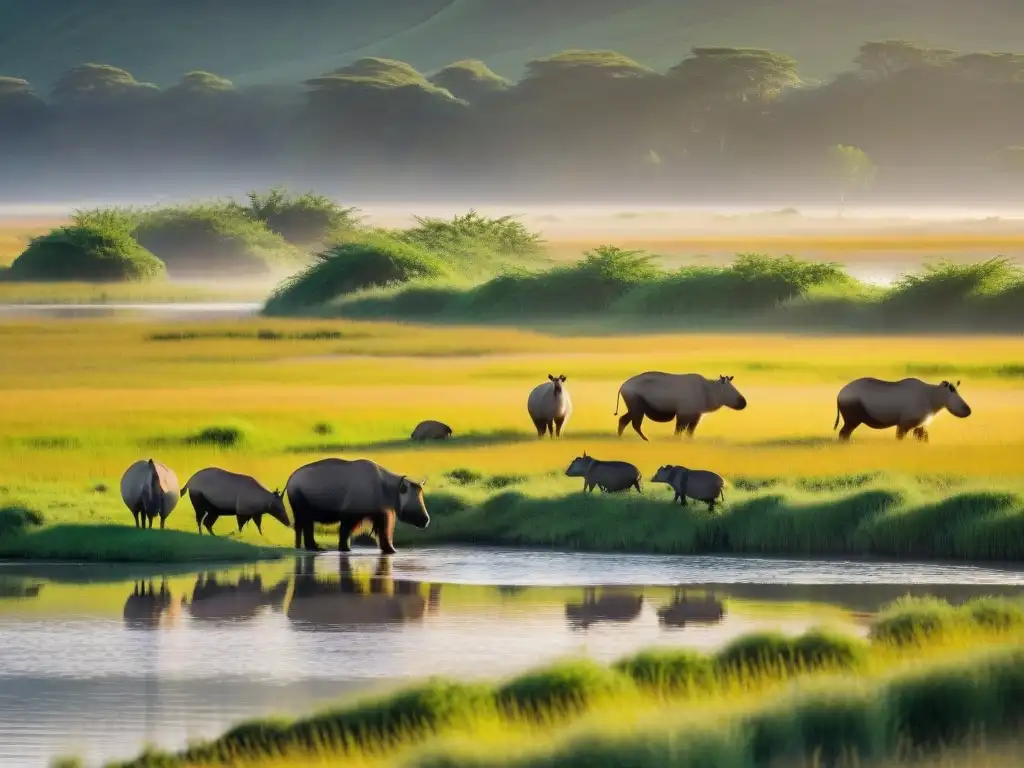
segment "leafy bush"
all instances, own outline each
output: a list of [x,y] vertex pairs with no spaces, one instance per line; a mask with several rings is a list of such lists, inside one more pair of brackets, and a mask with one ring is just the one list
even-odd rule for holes
[[310,191],[294,197],[287,194],[284,188],[277,186],[264,193],[250,192],[248,196],[249,204],[242,209],[248,217],[263,224],[270,230],[278,234],[290,243],[301,246],[322,244],[343,233],[353,231],[358,225],[355,208],[344,208],[329,198]]
[[193,445],[204,445],[231,448],[239,447],[246,441],[247,437],[245,428],[233,425],[214,425],[203,428],[197,433],[186,438],[186,443]]
[[128,230],[106,223],[74,224],[58,228],[31,241],[27,249],[15,259],[6,278],[17,280],[104,282],[136,282],[159,278],[165,274],[164,263],[134,240]]
[[418,244],[435,251],[454,251],[475,247],[488,249],[502,255],[535,253],[541,246],[540,234],[529,230],[513,216],[504,216],[497,218],[486,217],[471,209],[466,215],[453,217],[450,221],[428,217],[416,217],[417,227],[403,231],[396,236],[406,241]]
[[135,230],[135,237],[140,243],[162,259],[171,277],[202,277],[217,276],[246,277],[263,275],[301,263],[301,254],[279,235],[271,231],[262,223],[248,218],[236,204],[199,204],[159,209],[143,214]]
[[363,241],[339,244],[319,255],[317,262],[286,281],[276,290],[266,304],[265,313],[280,314],[313,309],[334,299],[365,288],[427,277],[438,277],[448,273],[448,267],[441,258],[421,248],[381,235],[374,235]]
[[0,538],[8,537],[22,532],[29,528],[42,525],[44,521],[42,514],[35,510],[19,506],[0,507]]
[[713,679],[714,668],[709,657],[690,650],[665,649],[644,651],[615,663],[614,668],[629,676],[641,687],[664,692],[675,692],[706,685]]

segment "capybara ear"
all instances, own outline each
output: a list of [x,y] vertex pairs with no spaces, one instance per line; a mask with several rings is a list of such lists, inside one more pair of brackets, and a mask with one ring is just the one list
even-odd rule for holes
[[564,374],[559,376],[560,381],[564,382],[568,379],[567,378]]
[[555,377],[553,375],[549,374],[548,375],[548,379],[553,382],[554,381],[556,381]]
[[420,487],[426,486],[424,485],[427,483],[428,477],[426,477],[419,483]]
[[728,381],[733,381],[734,377],[733,375],[729,375],[728,377]]
[[940,386],[947,388],[950,386],[948,381],[944,380],[940,382]]
[[960,388],[961,382],[959,379],[956,383],[956,386]]

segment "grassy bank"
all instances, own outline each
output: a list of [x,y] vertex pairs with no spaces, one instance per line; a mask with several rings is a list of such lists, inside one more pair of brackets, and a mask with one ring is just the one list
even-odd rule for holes
[[[681,748],[691,739],[674,729],[685,726],[704,733],[690,747],[759,722],[771,739],[753,739],[763,747],[813,751],[816,747],[857,749],[863,757],[880,757],[893,751],[899,739],[927,748],[967,734],[971,725],[985,725],[994,730],[1013,724],[1021,713],[1017,681],[1024,678],[1024,659],[1019,650],[1001,650],[1019,641],[1024,615],[1017,603],[981,599],[955,609],[945,604],[898,604],[880,619],[867,641],[815,629],[797,637],[765,633],[742,636],[714,654],[662,649],[644,651],[609,666],[569,659],[503,682],[466,684],[434,678],[412,688],[299,720],[263,720],[240,724],[213,741],[197,744],[176,755],[151,752],[122,765],[135,768],[233,764],[299,765],[326,759],[359,765],[482,765],[503,763],[493,755],[520,756],[538,766],[558,754],[570,765],[583,760],[581,742],[598,751],[589,755],[622,765],[622,748],[632,749],[641,738],[669,739]],[[819,709],[815,730],[802,732],[800,718],[811,716],[799,704],[809,697]],[[927,669],[910,677],[900,672],[910,665],[954,660],[959,664]],[[951,617],[941,631],[920,618],[930,610]],[[779,701],[779,694],[794,680],[805,682],[803,694]],[[898,639],[884,631],[896,623],[914,628]],[[998,651],[991,655],[962,659],[969,649]],[[745,737],[733,746],[748,750],[753,746]],[[636,764],[667,765],[676,762],[655,760]],[[958,703],[965,708],[960,717],[953,714]],[[595,743],[592,733],[606,736]]]
[[[282,487],[295,468],[324,456],[368,457],[412,477],[428,476],[427,502],[436,522],[422,535],[400,526],[398,542],[457,541],[640,551],[717,551],[962,557],[1020,557],[1024,464],[1024,403],[1017,393],[1024,365],[1024,340],[1016,337],[808,337],[726,334],[589,335],[318,320],[252,320],[209,323],[122,323],[99,320],[12,322],[0,326],[0,392],[0,506],[20,506],[41,514],[46,524],[132,524],[116,489],[126,467],[142,456],[154,456],[172,467],[182,483],[208,465],[251,474],[269,487]],[[897,442],[891,432],[856,431],[851,444],[839,445],[833,430],[836,392],[851,378],[862,375],[958,380],[974,414],[963,421],[939,415],[931,427],[932,443]],[[674,440],[669,425],[646,425],[650,444],[630,433],[616,438],[615,393],[626,377],[648,369],[732,375],[750,404],[742,413],[723,411],[705,417],[692,440]],[[672,505],[668,488],[648,483],[643,496],[581,497],[581,483],[562,476],[571,459],[583,453],[633,462],[648,479],[665,462],[710,469],[725,476],[727,505],[716,515]],[[537,441],[525,407],[527,394],[550,373],[566,373],[575,409],[561,440]],[[444,443],[412,443],[408,437],[417,423],[432,417],[452,425],[455,435]],[[253,544],[292,545],[291,531],[269,520],[262,540],[250,525],[240,539]],[[185,498],[167,521],[174,530],[195,531],[194,514]]]

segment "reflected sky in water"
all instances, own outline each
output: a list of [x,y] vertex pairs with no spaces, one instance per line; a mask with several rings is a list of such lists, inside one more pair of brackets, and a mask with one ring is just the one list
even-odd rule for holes
[[502,677],[566,655],[585,654],[607,662],[652,644],[713,650],[738,635],[762,628],[794,633],[823,624],[863,634],[873,611],[903,594],[934,594],[957,602],[981,594],[1024,594],[1024,575],[1020,571],[956,566],[712,557],[675,557],[569,554],[488,549],[438,548],[403,552],[391,559],[366,551],[346,557],[333,553],[270,564],[169,573],[112,566],[0,564],[0,766],[44,766],[57,754],[74,753],[93,763],[134,754],[147,742],[174,749],[195,738],[215,736],[237,720],[275,713],[298,715],[358,692],[381,690],[428,676]]

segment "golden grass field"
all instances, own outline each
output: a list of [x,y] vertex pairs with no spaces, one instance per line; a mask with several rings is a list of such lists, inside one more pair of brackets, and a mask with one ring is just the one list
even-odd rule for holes
[[[432,477],[431,487],[444,487],[446,470],[469,468],[486,473],[558,474],[581,452],[636,463],[647,477],[664,462],[707,468],[726,476],[821,476],[877,471],[909,475],[963,476],[980,485],[1017,486],[1024,476],[1024,339],[1017,337],[824,337],[785,335],[718,335],[570,336],[507,329],[432,327],[328,321],[245,320],[199,323],[99,319],[11,321],[0,325],[0,499],[40,503],[59,519],[130,520],[115,494],[119,477],[132,461],[151,454],[171,465],[182,481],[209,464],[252,474],[270,487],[282,486],[295,467],[324,456],[369,457],[402,474]],[[975,412],[964,421],[942,413],[931,426],[931,444],[897,443],[893,433],[858,429],[851,444],[838,444],[833,430],[836,392],[844,383],[859,375],[962,380],[961,391]],[[618,440],[615,397],[622,380],[645,370],[730,374],[750,403],[744,412],[723,410],[705,417],[692,440],[672,438],[672,425],[644,423],[651,443],[643,443],[630,429]],[[550,373],[567,375],[575,410],[561,440],[538,440],[526,412],[527,394]],[[453,426],[456,438],[443,444],[412,445],[407,438],[417,421],[437,418]],[[245,437],[235,448],[185,444],[184,439],[209,426],[235,426]],[[564,477],[544,480],[568,493],[579,484]],[[192,528],[188,513],[171,517],[174,527]],[[102,482],[112,491],[97,495],[90,490]]]

